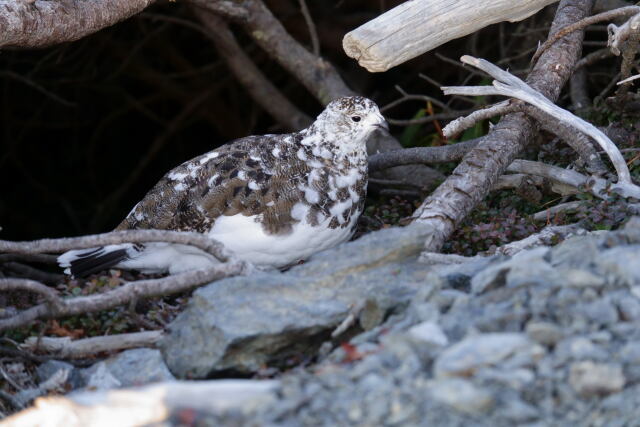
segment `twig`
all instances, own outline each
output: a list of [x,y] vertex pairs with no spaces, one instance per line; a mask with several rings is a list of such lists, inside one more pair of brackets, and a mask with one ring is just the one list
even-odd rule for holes
[[435,147],[417,147],[391,151],[376,154],[369,156],[369,171],[373,172],[392,167],[401,165],[418,164],[434,164],[445,163],[459,160],[470,150],[478,144],[479,140],[475,139],[458,143]]
[[47,239],[17,242],[0,240],[0,252],[21,254],[58,253],[74,249],[85,249],[114,244],[131,243],[163,242],[183,244],[193,246],[213,256],[221,261],[227,261],[230,257],[222,244],[202,234],[191,232],[182,232],[163,230],[126,230],[107,233],[70,238]]
[[539,187],[543,186],[544,182],[542,177],[535,176],[524,174],[519,174],[506,174],[499,177],[496,183],[493,188],[493,190],[516,189],[523,187],[525,185],[531,185]]
[[307,4],[305,0],[299,0],[301,11],[304,18],[309,31],[312,47],[312,51],[314,55],[319,56],[320,52],[320,47],[319,40],[316,27],[309,10]]
[[396,119],[388,118],[387,121],[390,124],[398,126],[409,126],[419,124],[430,123],[434,121],[441,120],[446,120],[455,118],[465,114],[468,114],[475,110],[470,109],[468,110],[454,111],[442,113],[434,114],[428,116],[412,119]]
[[573,201],[556,205],[534,214],[530,217],[535,221],[547,220],[550,218],[561,212],[574,211],[578,209],[583,203],[582,201]]
[[343,333],[354,324],[365,306],[365,302],[361,301],[354,304],[349,311],[348,315],[346,317],[336,328],[331,334],[331,338],[335,339],[337,337]]
[[443,133],[446,138],[453,138],[465,130],[471,128],[478,122],[497,116],[506,114],[517,110],[518,108],[512,105],[509,100],[506,100],[479,110],[473,112],[467,116],[458,118],[448,123],[443,129]]
[[588,177],[577,172],[538,162],[523,160],[516,160],[506,169],[510,172],[521,173],[540,176],[577,189],[581,191],[586,191],[601,199],[606,199],[609,192],[616,193],[624,197],[629,197],[638,198],[635,190],[631,189],[627,186],[617,184],[613,184],[603,179],[592,176]]
[[521,240],[517,241],[501,246],[496,249],[496,253],[512,256],[523,250],[532,248],[538,246],[555,244],[559,239],[563,239],[571,235],[582,235],[588,232],[584,229],[575,224],[570,225],[556,226],[547,226],[539,232],[531,235]]
[[615,84],[619,85],[626,84],[632,81],[640,78],[640,75],[635,75],[622,80],[621,80]]
[[586,169],[591,173],[596,175],[603,176],[608,173],[608,169],[600,157],[594,145],[585,134],[581,132],[577,132],[571,127],[571,123],[565,123],[560,119],[544,112],[535,107],[525,105],[521,105],[523,111],[535,119],[543,129],[558,136],[570,146],[579,156],[581,161],[586,165]]
[[103,336],[74,340],[68,337],[30,337],[26,339],[24,343],[20,345],[20,349],[36,352],[42,352],[49,353],[58,358],[83,358],[93,356],[99,353],[106,352],[112,352],[126,349],[142,347],[155,347],[161,339],[163,335],[163,331],[146,331],[142,332]]
[[[507,115],[482,138],[480,143],[465,156],[450,176],[434,192],[430,194],[412,216],[425,233],[425,251],[432,252],[438,251],[457,226],[492,189],[499,176],[503,174],[507,167],[524,148],[533,141],[537,131],[533,121],[520,112]],[[564,84],[568,79],[581,51],[583,32],[575,32],[549,48],[539,59],[527,77],[527,82],[534,88],[540,91],[553,102],[557,99]],[[550,36],[562,28],[587,17],[593,4],[593,0],[561,0],[551,27]]]
[[395,89],[402,95],[401,97],[380,108],[380,112],[384,112],[404,102],[414,100],[420,101],[429,102],[445,110],[451,110],[444,103],[437,99],[426,95],[416,94],[409,94],[405,91],[398,85],[395,85]]
[[626,187],[626,194],[640,199],[640,188],[631,182],[630,172],[622,155],[613,142],[596,127],[554,104],[541,94],[533,89],[520,79],[484,60],[464,55],[461,59],[462,62],[472,65],[485,71],[490,74],[496,79],[491,86],[461,87],[444,87],[443,91],[447,94],[480,95],[502,95],[517,98],[527,102],[532,105],[592,137],[608,155],[618,175],[619,186]]
[[61,368],[52,375],[46,380],[34,388],[25,389],[17,393],[16,397],[19,401],[23,402],[25,406],[36,398],[47,394],[53,390],[61,389],[67,381],[71,372],[71,368]]
[[18,81],[27,85],[40,92],[46,96],[66,107],[74,107],[78,105],[73,102],[67,100],[59,96],[43,87],[30,79],[27,78],[11,71],[5,70],[0,73],[0,74]]
[[547,39],[538,49],[532,58],[531,62],[535,63],[546,50],[557,41],[562,38],[573,32],[584,28],[595,23],[607,21],[620,17],[624,17],[634,15],[640,12],[640,7],[636,6],[628,6],[597,14],[583,19],[565,27],[560,30],[552,36]]
[[[57,302],[55,310],[48,304],[40,304],[20,312],[16,315],[5,319],[0,319],[0,331],[16,328],[29,324],[38,319],[63,317],[100,311],[127,304],[131,299],[143,297],[157,297],[186,291],[207,283],[223,278],[247,273],[251,267],[242,262],[230,262],[205,269],[191,271],[159,279],[153,279],[128,282],[117,288],[104,293],[61,300]],[[44,294],[44,290],[39,287],[33,286]],[[48,295],[53,299],[56,295]],[[47,286],[40,284],[41,288]]]
[[636,7],[636,14],[628,19],[624,24],[618,27],[614,24],[609,24],[607,28],[608,34],[608,45],[613,53],[617,56],[624,52],[627,49],[633,48],[634,54],[637,50],[637,44],[640,33],[640,7]]
[[579,69],[593,64],[599,61],[613,56],[613,54],[609,48],[603,48],[605,49],[600,49],[590,53],[586,55],[581,59],[577,62],[574,68],[574,71]]

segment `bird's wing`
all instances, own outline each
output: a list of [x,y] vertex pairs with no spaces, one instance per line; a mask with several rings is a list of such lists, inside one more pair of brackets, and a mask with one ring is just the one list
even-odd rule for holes
[[286,233],[295,221],[290,215],[292,206],[299,197],[298,183],[309,171],[309,167],[290,152],[295,149],[295,135],[267,135],[243,138],[186,162],[167,173],[133,209],[117,229],[159,229],[207,232],[219,216],[240,214],[248,216],[260,215],[266,231],[275,234]]

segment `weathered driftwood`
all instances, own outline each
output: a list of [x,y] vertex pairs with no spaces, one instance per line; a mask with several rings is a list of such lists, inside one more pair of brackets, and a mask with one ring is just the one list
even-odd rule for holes
[[29,337],[24,343],[20,345],[20,349],[31,351],[46,352],[60,358],[82,358],[91,356],[103,352],[110,352],[132,348],[147,347],[154,347],[162,337],[163,331],[143,331],[145,332],[127,333],[123,334],[93,337],[83,339],[73,340],[69,337]]
[[3,420],[4,426],[33,426],[38,425],[61,426],[111,425],[124,426],[154,425],[167,423],[171,417],[177,417],[181,414],[188,416],[196,412],[214,415],[221,415],[241,411],[249,411],[273,398],[273,391],[280,383],[276,380],[213,380],[211,381],[189,382],[179,381],[160,383],[144,387],[118,390],[80,392],[68,397],[49,397],[38,399],[32,407]]
[[485,1],[479,8],[477,0],[410,0],[400,5],[346,34],[343,40],[343,47],[347,55],[357,60],[360,65],[371,72],[383,72],[451,40],[467,35],[489,25],[504,21],[517,21],[527,18],[545,6],[557,0],[530,0],[526,1],[498,0]]

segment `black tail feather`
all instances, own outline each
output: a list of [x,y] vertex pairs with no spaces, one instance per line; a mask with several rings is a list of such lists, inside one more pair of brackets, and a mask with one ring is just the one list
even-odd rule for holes
[[84,254],[79,258],[70,262],[70,271],[73,276],[78,277],[82,277],[107,269],[128,258],[126,249],[120,249],[104,253],[103,247]]

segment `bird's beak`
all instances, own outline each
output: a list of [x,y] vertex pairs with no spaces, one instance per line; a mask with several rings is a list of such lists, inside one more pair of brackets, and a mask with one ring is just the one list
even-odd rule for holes
[[384,131],[389,132],[389,127],[387,122],[384,117],[380,114],[378,115],[379,121],[374,126],[381,129],[386,130]]

